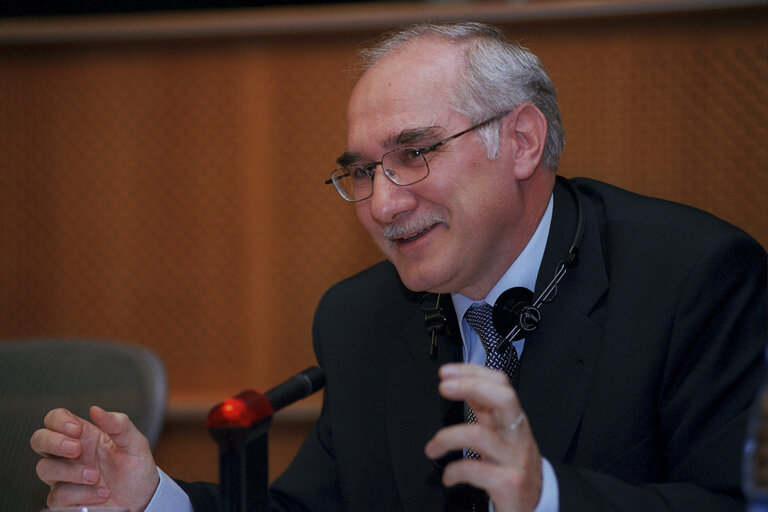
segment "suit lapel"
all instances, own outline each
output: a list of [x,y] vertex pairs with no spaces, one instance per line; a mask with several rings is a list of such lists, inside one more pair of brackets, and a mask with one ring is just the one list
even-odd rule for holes
[[[430,355],[430,338],[425,327],[424,311],[420,309],[418,301],[412,301],[400,327],[395,325],[396,338],[393,342],[399,347],[394,358],[395,362],[388,376],[386,413],[388,437],[395,475],[402,502],[405,510],[423,511],[442,510],[444,506],[445,490],[441,483],[442,467],[425,456],[424,445],[438,430],[451,421],[452,404],[440,397],[437,390],[438,382],[437,369],[444,363],[457,360],[460,350],[452,338],[443,333],[438,336],[437,350],[434,357]],[[443,295],[444,309],[447,314],[449,329],[453,335],[458,333],[450,298]]]
[[[606,291],[608,285],[595,212],[582,200],[585,211],[585,229],[579,253],[579,264],[568,272],[558,286],[556,299],[541,307],[542,320],[538,329],[527,336],[519,370],[518,393],[542,454],[553,462],[563,460],[576,433],[585,407],[590,375],[601,336],[599,314],[593,311]],[[575,231],[577,214],[574,199],[560,182],[556,186],[553,218],[548,241],[537,282],[536,297],[550,281],[559,262],[566,253]]]

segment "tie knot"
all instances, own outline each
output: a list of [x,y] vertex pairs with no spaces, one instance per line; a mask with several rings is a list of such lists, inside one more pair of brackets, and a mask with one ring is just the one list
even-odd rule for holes
[[487,353],[495,350],[502,341],[501,337],[493,325],[492,316],[492,306],[484,302],[474,304],[468,309],[464,316],[471,327],[478,333]]

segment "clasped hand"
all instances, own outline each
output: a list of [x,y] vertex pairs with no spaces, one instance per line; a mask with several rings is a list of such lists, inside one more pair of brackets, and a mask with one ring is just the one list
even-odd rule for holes
[[36,431],[30,441],[33,450],[44,457],[37,464],[37,476],[51,487],[47,500],[48,506],[92,505],[115,505],[129,508],[133,512],[141,512],[146,508],[159,483],[159,477],[148,441],[131,422],[125,414],[109,412],[95,406],[90,409],[91,422],[81,418],[64,409],[54,409],[47,414],[44,421],[45,428]]
[[540,498],[542,486],[542,460],[528,422],[520,405],[516,392],[509,383],[504,373],[473,364],[448,364],[441,367],[439,373],[440,378],[439,391],[442,396],[452,401],[466,401],[477,417],[477,423],[456,424],[439,430],[426,446],[425,451],[430,458],[437,459],[452,451],[470,448],[481,456],[480,460],[467,458],[455,461],[447,465],[443,474],[443,483],[449,487],[463,482],[486,491],[497,512],[533,511]]

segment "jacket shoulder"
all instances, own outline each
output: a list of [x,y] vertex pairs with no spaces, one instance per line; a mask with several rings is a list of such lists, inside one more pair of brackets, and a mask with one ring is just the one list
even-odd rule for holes
[[381,298],[382,294],[413,294],[403,285],[393,264],[388,261],[382,261],[332,285],[324,295],[324,299],[347,298],[351,296],[359,300],[371,295]]
[[746,238],[755,243],[752,237],[739,228],[709,213],[697,208],[673,201],[643,195],[595,180],[584,178],[576,178],[571,181],[585,198],[590,207],[594,209],[604,228],[609,230],[613,226],[621,225],[623,230],[631,225],[641,231],[659,231],[679,234],[688,244],[694,240],[711,241],[720,237],[729,237]]
[[418,304],[423,294],[409,291],[400,279],[394,265],[386,260],[364,270],[331,286],[321,298],[315,317],[315,328],[324,324],[324,320],[343,317],[351,320],[350,324],[360,324],[367,323],[380,327],[405,313]]

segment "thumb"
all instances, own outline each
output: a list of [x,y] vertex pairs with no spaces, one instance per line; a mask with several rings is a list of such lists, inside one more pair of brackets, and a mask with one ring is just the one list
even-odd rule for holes
[[92,421],[100,430],[109,435],[112,440],[118,448],[133,451],[132,449],[143,443],[147,440],[135,426],[126,414],[118,412],[109,412],[97,406],[92,406],[89,411]]

